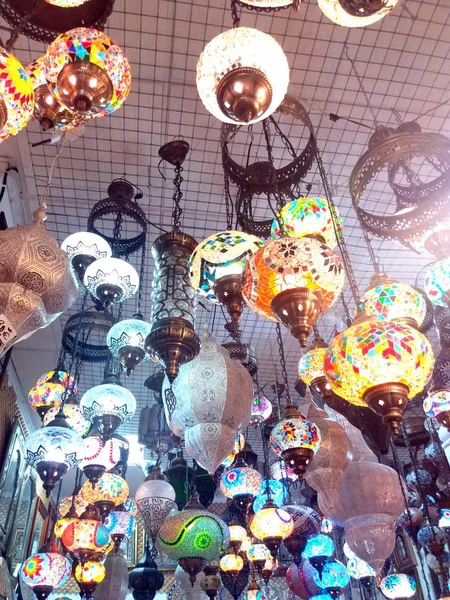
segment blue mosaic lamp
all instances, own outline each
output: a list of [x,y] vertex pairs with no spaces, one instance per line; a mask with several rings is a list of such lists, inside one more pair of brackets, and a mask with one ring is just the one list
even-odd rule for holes
[[135,314],[133,318],[120,321],[111,327],[107,335],[107,345],[113,356],[117,358],[126,370],[128,377],[134,368],[149,357],[145,347],[145,341],[151,330],[151,325],[144,320],[142,314]]
[[262,482],[261,486],[261,490],[255,498],[253,502],[253,509],[255,513],[262,509],[266,501],[270,498],[279,509],[288,499],[289,495],[285,484],[281,481],[274,479],[270,479]]
[[321,574],[317,569],[313,572],[314,581],[318,587],[326,591],[332,598],[336,598],[342,594],[344,590],[350,582],[350,576],[345,565],[337,560],[330,560],[323,566]]
[[308,559],[312,565],[320,574],[325,564],[334,553],[334,544],[332,539],[326,535],[322,534],[319,534],[309,539],[301,556]]
[[386,576],[381,582],[379,587],[384,596],[391,600],[395,600],[401,598],[409,598],[413,596],[417,589],[416,581],[409,575],[401,573],[393,573]]

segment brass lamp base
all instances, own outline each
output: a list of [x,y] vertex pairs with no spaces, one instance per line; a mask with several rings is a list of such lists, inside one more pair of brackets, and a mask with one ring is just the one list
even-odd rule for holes
[[147,351],[153,353],[165,366],[165,372],[171,384],[178,375],[180,365],[188,362],[194,359],[198,354],[200,350],[200,341],[193,327],[189,322],[182,318],[169,317],[160,320],[156,322],[146,340]]
[[316,322],[321,310],[321,300],[317,294],[306,288],[294,288],[280,293],[271,300],[271,309],[282,323],[288,326],[293,336],[299,340],[301,347],[306,347],[307,339],[312,332],[313,326]]
[[450,431],[450,411],[445,411],[436,415],[435,417],[439,424],[443,426],[449,431]]
[[52,593],[54,588],[51,586],[34,586],[32,589],[35,595],[38,600],[46,600],[51,593]]
[[113,84],[107,72],[98,66],[91,62],[85,61],[75,61],[64,66],[58,76],[57,81],[57,86],[60,91],[65,106],[78,113],[98,112],[106,106],[110,101],[113,95]]
[[318,377],[311,381],[310,386],[311,390],[319,395],[324,401],[326,404],[326,401],[332,398],[334,394],[332,390],[331,386],[326,376],[323,375]]
[[231,322],[228,329],[231,334],[237,333],[239,326],[239,320],[243,310],[244,302],[241,291],[242,290],[241,275],[236,274],[222,277],[215,283],[215,293],[218,299],[226,308],[231,318]]
[[183,558],[180,558],[178,562],[185,572],[188,573],[189,577],[192,587],[194,586],[198,573],[200,573],[204,567],[206,563],[204,559],[197,557],[187,557]]
[[345,11],[349,14],[353,16],[360,17],[365,17],[373,15],[378,13],[384,8],[386,4],[386,0],[339,0],[339,3]]
[[298,534],[294,533],[289,536],[283,540],[283,543],[288,552],[292,555],[294,563],[298,566],[302,563],[302,554],[306,546],[308,538]]
[[3,129],[7,121],[8,117],[8,113],[5,101],[2,99],[0,99],[0,129]]
[[114,507],[115,506],[114,502],[105,500],[102,500],[95,502],[94,505],[98,510],[101,516],[103,521],[107,518],[109,514]]
[[245,67],[239,67],[226,74],[219,82],[216,93],[217,101],[222,112],[228,117],[234,121],[243,123],[247,123],[263,115],[268,109],[272,101],[273,96],[271,83],[263,72],[255,68]]
[[363,399],[371,409],[382,417],[384,423],[390,426],[392,433],[396,436],[400,434],[400,425],[402,421],[403,412],[408,402],[408,396],[409,390],[407,386],[397,382],[387,382],[389,383],[379,384],[366,391],[363,395]]
[[286,450],[282,452],[282,458],[286,465],[290,467],[298,477],[301,481],[313,457],[314,453],[312,449],[306,448],[292,448]]
[[282,539],[281,537],[271,536],[264,538],[263,542],[269,550],[274,560],[276,560],[278,555],[279,550]]

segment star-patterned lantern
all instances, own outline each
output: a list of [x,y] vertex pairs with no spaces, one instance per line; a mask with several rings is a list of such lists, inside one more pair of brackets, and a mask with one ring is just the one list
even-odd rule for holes
[[28,124],[33,115],[34,103],[33,86],[31,80],[23,66],[13,55],[8,53],[4,48],[0,47],[0,141],[4,141],[10,137],[15,135]]
[[45,600],[53,590],[61,587],[66,583],[71,573],[70,561],[59,552],[55,544],[51,544],[48,552],[45,547],[38,553],[32,555],[24,561],[20,569],[20,576],[23,582],[32,589],[38,600]]

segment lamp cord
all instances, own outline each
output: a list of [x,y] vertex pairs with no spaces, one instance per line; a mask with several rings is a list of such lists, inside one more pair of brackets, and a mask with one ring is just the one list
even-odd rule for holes
[[39,202],[39,206],[46,207],[48,198],[49,196],[55,168],[61,154],[64,148],[66,140],[66,132],[64,132],[61,137],[61,142],[58,150],[52,162],[49,173],[45,190]]

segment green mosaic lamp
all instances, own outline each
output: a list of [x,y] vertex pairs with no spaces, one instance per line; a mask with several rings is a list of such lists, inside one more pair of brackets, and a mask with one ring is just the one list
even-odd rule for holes
[[161,550],[170,558],[178,561],[181,567],[188,573],[192,585],[194,585],[197,575],[203,568],[207,561],[217,560],[228,546],[229,542],[229,534],[228,527],[222,519],[205,509],[199,502],[197,492],[194,490],[189,501],[184,510],[166,519],[158,534],[158,539]]

